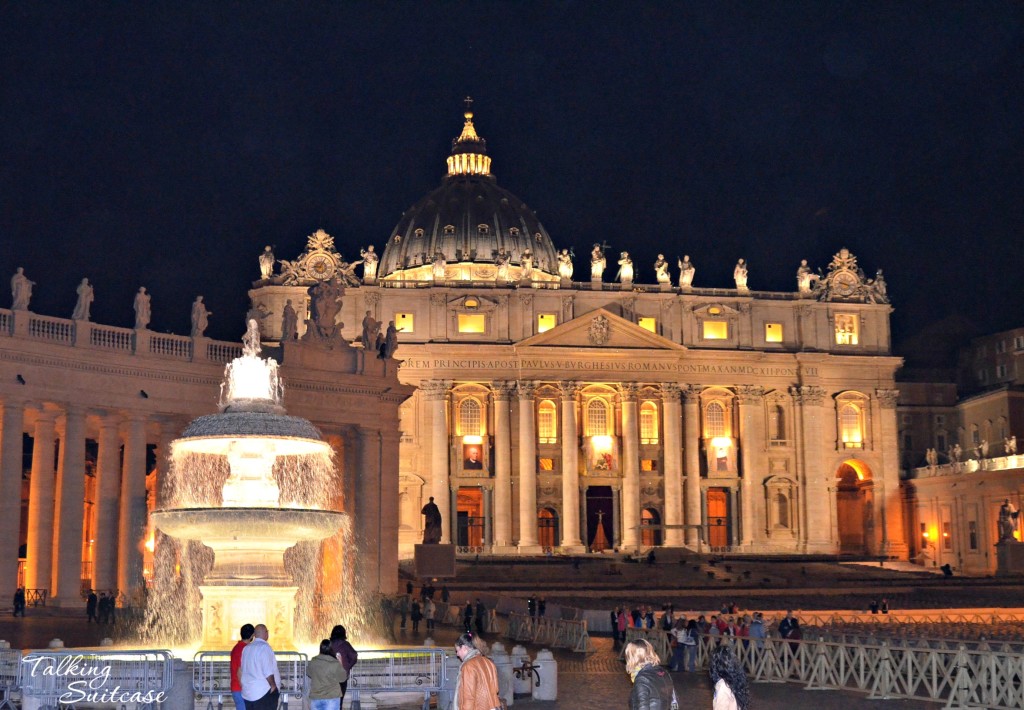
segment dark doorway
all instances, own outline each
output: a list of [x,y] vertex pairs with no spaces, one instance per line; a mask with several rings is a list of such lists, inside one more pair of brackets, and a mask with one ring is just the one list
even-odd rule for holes
[[[587,489],[586,496],[586,512],[587,528],[586,543],[594,552],[612,548],[615,543],[613,528],[613,510],[614,492],[610,486],[592,486]],[[603,535],[598,536],[598,524],[600,523]]]
[[708,542],[711,547],[728,547],[730,543],[729,492],[728,488],[709,488],[706,493],[708,529]]

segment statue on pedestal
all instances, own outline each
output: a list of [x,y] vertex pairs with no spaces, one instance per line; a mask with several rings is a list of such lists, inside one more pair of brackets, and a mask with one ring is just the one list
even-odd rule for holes
[[496,279],[500,282],[507,282],[509,279],[509,274],[511,257],[503,247],[498,252],[495,257],[495,264],[497,268],[496,273]]
[[634,276],[633,262],[628,252],[624,251],[620,253],[620,258],[617,263],[620,267],[616,277],[623,283],[632,283]]
[[369,245],[366,249],[360,249],[360,256],[362,257],[363,269],[363,283],[368,284],[375,283],[377,276],[378,261],[379,261],[378,255],[375,253],[373,245]]
[[291,299],[287,299],[286,303],[283,309],[281,329],[281,342],[290,342],[296,340],[297,336],[297,325],[298,317],[292,303]]
[[212,315],[207,309],[203,301],[203,295],[198,295],[193,303],[191,310],[191,336],[194,338],[203,337],[208,325],[209,316]]
[[520,261],[520,265],[521,273],[520,280],[526,282],[531,281],[534,268],[534,257],[529,247],[528,247],[521,252]]
[[802,259],[797,270],[796,276],[798,284],[798,290],[801,295],[812,295],[814,284],[820,280],[821,276],[812,272],[805,259]]
[[595,243],[592,248],[591,263],[591,279],[594,281],[601,281],[603,277],[603,273],[607,263],[604,249],[607,245]]
[[654,268],[657,282],[660,284],[670,284],[669,266],[663,254],[658,254],[657,260],[654,264]]
[[887,292],[887,285],[884,278],[882,269],[877,269],[875,277],[870,283],[874,302],[883,303],[889,303]]
[[16,272],[12,277],[11,281],[12,301],[11,310],[27,310],[29,305],[32,294],[32,289],[35,283],[31,281],[25,276],[23,267],[17,267]]
[[398,346],[398,334],[399,330],[395,327],[394,321],[389,321],[386,333],[383,338],[382,342],[378,336],[378,341],[380,344],[378,348],[378,359],[384,359],[393,358]]
[[76,290],[78,296],[72,316],[72,320],[87,321],[90,319],[90,311],[91,305],[94,299],[94,290],[87,278],[83,278]]
[[317,283],[309,288],[311,317],[307,324],[306,339],[327,344],[340,339],[342,324],[337,323],[337,316],[341,309],[341,298],[345,290],[336,279]]
[[1017,522],[1020,512],[1011,504],[1009,499],[1005,499],[999,511],[998,520],[999,539],[997,544],[1009,541],[1015,541],[1014,534],[1017,528]]
[[430,497],[428,502],[421,510],[421,514],[425,517],[424,528],[423,544],[440,544],[442,533],[442,517],[439,508],[434,502],[434,497]]
[[147,292],[145,287],[140,287],[134,299],[133,307],[135,314],[135,329],[140,330],[146,329],[151,319],[151,297]]
[[558,272],[561,279],[567,281],[571,281],[573,274],[573,269],[572,256],[568,249],[562,249],[558,256]]
[[682,260],[677,260],[677,264],[680,270],[679,286],[683,289],[691,289],[692,283],[695,273],[695,268],[688,255],[684,255]]
[[377,340],[382,324],[380,321],[376,321],[372,316],[370,310],[366,310],[362,325],[362,341],[364,350],[371,350],[375,348]]
[[933,468],[937,466],[938,462],[938,454],[935,448],[927,448],[925,458],[928,466]]
[[1006,455],[1016,455],[1017,451],[1017,440],[1015,434],[1005,438],[1004,441],[1004,449]]
[[744,259],[740,257],[734,269],[734,279],[737,291],[748,291],[749,289],[747,284],[748,280],[748,266]]
[[441,282],[445,281],[446,259],[444,253],[439,250],[434,253],[432,264],[433,264],[432,271],[433,280],[436,282]]
[[275,261],[275,257],[271,245],[266,245],[264,251],[259,255],[258,259],[261,275],[261,279],[266,280],[271,278],[273,274],[273,269]]

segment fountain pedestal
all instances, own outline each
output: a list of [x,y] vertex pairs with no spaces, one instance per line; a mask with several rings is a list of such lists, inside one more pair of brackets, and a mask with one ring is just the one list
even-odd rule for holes
[[264,623],[268,628],[270,641],[275,649],[288,650],[296,649],[294,638],[294,614],[297,586],[211,586],[201,585],[203,629],[202,648],[210,650],[230,650],[237,640],[241,625],[248,623]]

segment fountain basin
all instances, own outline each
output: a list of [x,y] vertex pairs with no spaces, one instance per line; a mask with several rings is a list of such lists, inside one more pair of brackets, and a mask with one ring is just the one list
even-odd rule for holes
[[201,416],[193,421],[173,444],[175,453],[199,453],[227,455],[235,442],[258,438],[261,443],[270,444],[277,455],[298,455],[330,452],[330,445],[322,440],[319,430],[306,419],[273,413],[247,411],[243,412],[223,412],[218,414]]
[[215,549],[222,544],[250,544],[287,548],[301,541],[323,540],[341,530],[345,513],[326,510],[254,507],[232,507],[228,508],[187,508],[155,511],[150,515],[154,525],[166,534],[179,539],[198,540]]

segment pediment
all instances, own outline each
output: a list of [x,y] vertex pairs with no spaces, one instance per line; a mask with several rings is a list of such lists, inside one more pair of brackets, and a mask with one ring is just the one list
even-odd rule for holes
[[544,333],[537,334],[518,343],[518,347],[566,347],[665,350],[686,351],[685,347],[647,330],[634,323],[604,309],[599,308],[560,325]]
[[722,303],[714,303],[712,304],[700,305],[693,307],[693,312],[699,316],[715,318],[722,318],[735,317],[739,315],[739,311],[732,307]]

